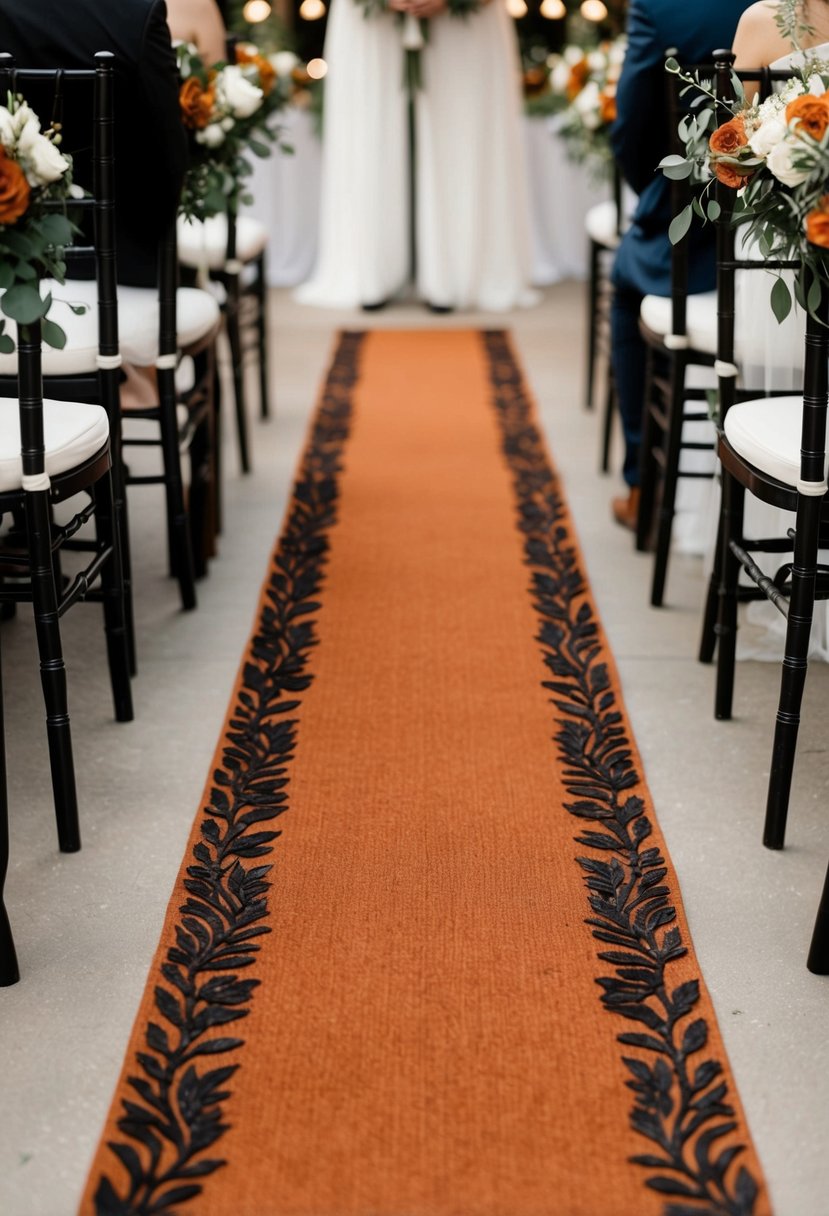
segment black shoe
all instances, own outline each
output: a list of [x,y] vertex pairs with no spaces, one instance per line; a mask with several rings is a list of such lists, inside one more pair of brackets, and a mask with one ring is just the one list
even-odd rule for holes
[[384,299],[374,302],[361,304],[361,310],[365,312],[375,312],[380,311],[387,307],[389,302],[388,299]]
[[437,304],[426,300],[425,306],[431,313],[439,315],[451,314],[454,310],[453,306]]

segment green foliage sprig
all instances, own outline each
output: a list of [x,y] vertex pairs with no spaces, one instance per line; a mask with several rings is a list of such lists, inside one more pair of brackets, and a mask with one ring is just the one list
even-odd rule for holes
[[[292,73],[296,59],[290,52],[263,56],[256,47],[240,45],[236,49],[237,63],[206,65],[193,44],[182,43],[177,46],[177,59],[181,78],[180,103],[183,121],[190,134],[190,163],[182,190],[180,212],[186,218],[202,220],[253,201],[245,184],[253,170],[252,157],[267,158],[281,139],[275,117],[287,104],[296,88]],[[288,61],[283,69],[281,61],[284,57]]]
[[82,194],[72,183],[72,161],[59,151],[60,133],[54,128],[41,132],[39,119],[19,94],[8,93],[5,106],[0,106],[0,292],[0,354],[11,354],[15,349],[14,339],[6,330],[6,317],[24,327],[41,320],[43,342],[61,349],[67,340],[62,329],[47,318],[52,301],[51,293],[42,298],[39,288],[40,278],[49,277],[63,283],[65,279],[65,247],[70,244],[76,230],[66,213],[66,200],[73,194]]

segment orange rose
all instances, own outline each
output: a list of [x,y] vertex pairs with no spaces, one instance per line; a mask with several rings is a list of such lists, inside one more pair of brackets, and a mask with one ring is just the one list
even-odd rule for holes
[[205,128],[209,124],[215,101],[215,95],[212,88],[203,89],[198,79],[194,76],[190,76],[182,83],[179,94],[179,100],[183,123],[188,128],[197,130]]
[[541,67],[534,67],[526,70],[523,77],[523,88],[525,96],[531,97],[543,93],[546,89],[548,77],[547,71]]
[[615,91],[611,91],[606,90],[601,93],[599,101],[599,111],[601,122],[606,125],[614,122],[617,116],[617,111]]
[[829,248],[829,195],[824,195],[820,200],[818,207],[806,217],[806,236],[808,241],[813,244],[825,248]]
[[745,146],[748,142],[745,131],[745,124],[742,117],[737,117],[721,125],[714,131],[709,140],[709,147],[715,153],[723,155],[734,155],[740,147]]
[[18,163],[8,156],[4,148],[0,144],[0,224],[7,225],[15,223],[27,210],[30,197],[30,187],[23,171]]
[[251,64],[256,67],[259,79],[259,85],[266,97],[271,91],[276,78],[276,72],[267,58],[242,46],[236,46],[236,62],[241,65]]
[[723,162],[712,161],[711,167],[717,179],[725,185],[734,189],[738,189],[745,185],[752,175],[751,173],[740,173],[732,166]]
[[829,126],[829,102],[823,97],[817,97],[810,95],[805,95],[797,98],[788,104],[786,108],[786,123],[796,121],[799,134],[803,131],[818,143],[821,139]]
[[589,66],[586,56],[572,66],[568,82],[566,88],[566,95],[570,101],[574,100],[586,83],[589,76]]

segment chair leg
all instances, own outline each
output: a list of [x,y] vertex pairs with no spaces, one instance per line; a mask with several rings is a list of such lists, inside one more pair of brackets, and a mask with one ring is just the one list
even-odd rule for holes
[[11,986],[19,980],[19,969],[10,925],[3,898],[9,858],[9,841],[8,808],[3,711],[2,682],[0,677],[0,987]]
[[646,365],[642,431],[640,451],[640,498],[636,534],[636,550],[643,552],[648,550],[653,519],[657,470],[657,465],[654,453],[656,441],[657,424],[653,413],[654,375],[654,357],[652,349],[648,348],[646,356]]
[[94,485],[96,527],[99,543],[113,552],[101,571],[101,583],[108,661],[116,721],[121,722],[132,721],[134,717],[130,683],[130,659],[126,620],[124,589],[118,529],[115,522],[111,473],[108,473]]
[[130,675],[134,677],[137,673],[137,657],[131,571],[131,557],[126,490],[126,476],[119,442],[118,449],[112,448],[112,464],[111,475],[114,519],[118,537],[123,586],[124,615],[128,650]]
[[698,659],[702,663],[710,664],[713,660],[716,647],[717,633],[716,627],[718,610],[719,590],[721,579],[723,516],[720,510],[713,565],[708,585],[704,609]]
[[679,353],[673,353],[671,360],[670,383],[670,396],[667,405],[667,435],[664,449],[665,458],[651,591],[651,605],[657,607],[662,607],[669,560],[679,468],[682,435],[686,363]]
[[51,773],[60,851],[73,853],[81,848],[75,778],[68,707],[66,672],[62,652],[57,595],[51,558],[50,515],[48,492],[27,492],[26,509],[31,565],[33,608],[39,655],[41,680],[45,703]]
[[817,975],[829,975],[829,869],[826,878],[818,911],[806,967]]
[[615,410],[616,405],[615,384],[611,365],[608,363],[607,383],[603,410],[602,437],[601,472],[608,473],[610,466],[610,451]]
[[215,399],[211,391],[216,385],[214,347],[210,346],[197,356],[197,382],[203,385],[208,398],[190,445],[191,480],[190,495],[190,512],[194,567],[197,577],[206,576],[208,559],[216,553],[216,537],[219,531],[218,470],[218,448],[215,431],[217,416]]
[[796,524],[790,598],[780,692],[773,745],[763,842],[770,849],[783,849],[786,823],[800,719],[800,712],[807,670],[809,642],[814,608],[819,519],[821,499],[803,495],[799,500]]
[[255,261],[255,275],[253,287],[257,307],[256,314],[256,333],[260,398],[260,416],[263,421],[270,417],[270,399],[267,313],[267,283],[266,254],[264,250]]
[[225,319],[231,357],[234,400],[241,471],[246,474],[250,471],[250,467],[244,385],[244,358],[241,334],[240,299],[240,285],[238,275],[225,275],[226,298]]
[[731,538],[740,539],[743,530],[744,488],[723,468],[722,479],[722,493],[723,497],[720,536],[721,546],[719,560],[720,576],[719,597],[716,632],[717,650],[715,705],[715,717],[719,720],[730,720],[732,713],[738,608],[737,594],[740,564],[730,547]]
[[196,608],[195,576],[193,566],[189,520],[185,505],[176,411],[177,401],[173,372],[169,369],[159,369],[158,374],[160,432],[163,457],[171,573],[179,582],[183,610],[190,610]]
[[590,411],[593,407],[593,401],[597,345],[598,310],[599,298],[599,280],[601,256],[601,248],[594,240],[589,241],[589,259],[587,334],[587,357],[585,387],[585,408]]

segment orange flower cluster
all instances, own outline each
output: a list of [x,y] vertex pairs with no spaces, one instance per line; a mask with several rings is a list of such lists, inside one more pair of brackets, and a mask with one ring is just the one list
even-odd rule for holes
[[599,101],[599,111],[601,120],[603,124],[609,124],[615,121],[617,114],[617,110],[615,85],[606,87],[602,92]]
[[209,85],[203,89],[199,80],[194,76],[190,76],[182,82],[179,94],[179,102],[184,125],[190,129],[197,130],[205,128],[210,122],[215,103],[215,94],[213,88]]
[[578,95],[586,84],[590,74],[590,70],[587,58],[586,56],[574,64],[571,69],[569,79],[566,88],[566,94],[568,101],[572,102]]
[[808,94],[796,98],[786,106],[786,123],[796,122],[798,127],[802,127],[809,136],[819,143],[829,126],[829,93],[825,93],[820,96],[816,96]]
[[806,238],[812,244],[824,248],[829,248],[829,194],[825,194],[821,198],[816,209],[809,214],[806,219]]
[[709,146],[712,153],[711,164],[712,170],[719,181],[728,186],[735,189],[741,188],[752,175],[752,171],[748,169],[741,170],[733,163],[724,163],[718,157],[728,157],[731,162],[738,158],[740,149],[747,146],[748,140],[746,135],[744,119],[739,116],[721,125],[710,137]]
[[258,82],[265,96],[269,95],[276,80],[276,71],[267,58],[251,49],[243,46],[236,46],[236,62],[241,65],[250,64],[256,67],[258,74]]
[[7,155],[5,148],[0,145],[0,224],[7,225],[15,223],[27,210],[29,204],[31,189],[22,169],[17,162]]

